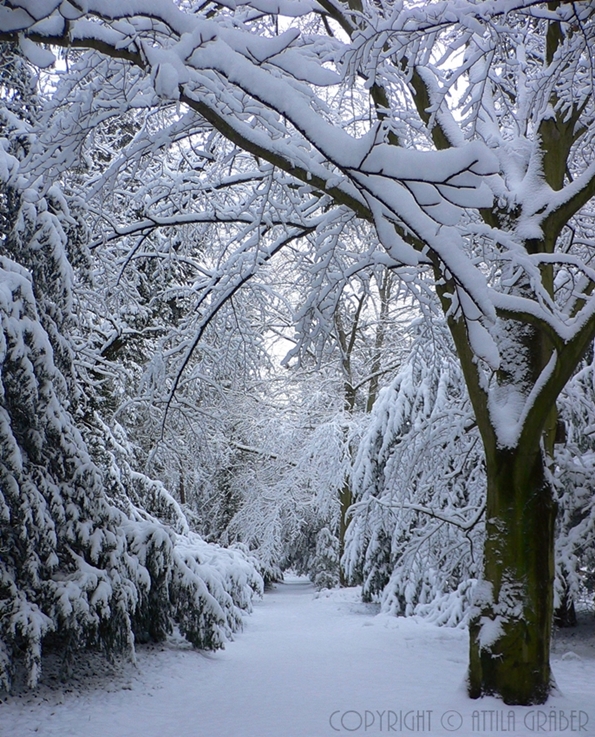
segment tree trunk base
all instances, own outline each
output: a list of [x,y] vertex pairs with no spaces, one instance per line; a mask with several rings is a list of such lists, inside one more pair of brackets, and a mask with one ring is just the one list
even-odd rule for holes
[[[470,627],[470,665],[468,683],[469,696],[474,699],[486,696],[494,696],[500,698],[508,705],[536,705],[545,703],[550,695],[554,685],[549,664],[549,643],[545,642],[538,632],[522,620],[504,625],[505,632],[491,647],[485,646],[486,632],[485,615],[481,620],[473,622]],[[493,620],[487,624],[488,630],[498,625]]]
[[553,686],[549,661],[553,613],[554,549],[554,528],[556,506],[552,491],[546,479],[544,459],[538,447],[531,453],[522,448],[498,450],[488,467],[488,495],[486,515],[486,535],[484,547],[484,580],[477,586],[474,605],[470,620],[470,646],[469,695],[474,699],[488,694],[501,698],[507,705],[542,705],[549,697]]

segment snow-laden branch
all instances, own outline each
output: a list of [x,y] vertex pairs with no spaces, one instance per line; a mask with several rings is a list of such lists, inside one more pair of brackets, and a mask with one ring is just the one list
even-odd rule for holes
[[225,304],[256,274],[260,266],[274,257],[277,253],[294,240],[304,237],[315,228],[302,228],[283,235],[255,255],[249,252],[238,259],[237,255],[231,259],[235,262],[233,268],[228,270],[222,269],[218,275],[214,276],[209,285],[203,292],[197,305],[197,310],[212,295],[214,303],[210,305],[205,318],[201,319],[195,333],[194,337],[187,342],[184,351],[184,355],[173,379],[163,416],[162,429],[163,434],[168,412],[182,377],[205,331]]
[[[68,24],[57,14],[28,28],[29,37],[49,43],[94,47],[117,56],[125,50],[130,60],[151,74],[158,96],[185,101],[237,144],[306,182],[327,192],[338,202],[350,206],[359,216],[370,217],[366,200],[380,201],[389,208],[385,217],[434,249],[443,236],[437,232],[436,221],[450,224],[457,216],[450,203],[462,204],[460,198],[452,199],[457,189],[465,189],[467,205],[477,191],[475,206],[488,205],[489,199],[480,186],[482,176],[493,170],[493,159],[478,142],[451,152],[412,151],[385,144],[375,127],[364,135],[354,136],[337,128],[337,123],[324,114],[325,102],[308,86],[299,81],[293,59],[299,60],[299,68],[309,64],[309,54],[318,61],[313,68],[324,71],[318,51],[299,41],[295,30],[270,39],[227,27],[224,22],[191,16],[165,0],[153,4],[145,14],[134,2],[108,11],[101,2],[90,3],[86,11],[102,21],[70,20]],[[164,26],[161,46],[143,40],[157,19]],[[276,130],[279,119],[286,119],[298,136],[280,136]],[[259,127],[244,122],[246,116],[258,113]],[[400,183],[405,181],[415,197],[407,197]],[[272,75],[269,65],[274,64],[281,73]],[[380,224],[381,239],[390,233]],[[357,193],[362,187],[368,192],[364,199]],[[311,78],[306,81],[319,85],[323,80]],[[436,172],[431,178],[419,172]],[[405,262],[416,259],[412,252]],[[338,78],[327,83],[337,84]]]
[[[477,508],[472,508],[457,510],[451,514],[446,514],[441,510],[422,505],[409,503],[405,501],[391,502],[372,496],[360,502],[356,502],[352,507],[353,513],[358,512],[362,506],[368,506],[373,503],[389,509],[415,511],[454,526],[464,531],[469,531],[475,528],[477,524],[481,521],[485,511],[485,504]],[[468,519],[465,518],[465,514],[469,512],[475,513]]]
[[[204,213],[182,213],[171,216],[152,216],[126,226],[116,226],[112,233],[107,233],[101,238],[89,244],[89,248],[92,250],[108,242],[127,236],[138,234],[147,234],[159,228],[174,227],[195,224],[235,224],[258,225],[250,214],[238,214],[220,213],[213,211]],[[283,219],[278,222],[270,221],[269,226],[281,225],[298,229],[303,224],[293,222]]]

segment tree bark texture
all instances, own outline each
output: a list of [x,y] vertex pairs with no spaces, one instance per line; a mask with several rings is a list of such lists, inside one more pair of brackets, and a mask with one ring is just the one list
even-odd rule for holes
[[484,577],[479,587],[470,624],[470,650],[469,693],[472,698],[488,695],[498,695],[508,704],[537,704],[545,702],[551,690],[552,680],[549,661],[553,606],[554,557],[554,528],[556,505],[550,485],[546,479],[544,459],[539,447],[519,447],[497,451],[488,463],[488,478],[484,559]]

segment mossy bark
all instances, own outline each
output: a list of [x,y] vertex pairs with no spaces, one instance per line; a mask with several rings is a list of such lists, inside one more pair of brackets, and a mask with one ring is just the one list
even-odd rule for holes
[[550,692],[552,680],[549,661],[553,606],[555,500],[544,471],[544,460],[538,447],[531,449],[520,447],[497,451],[488,466],[488,474],[486,538],[484,550],[484,577],[470,624],[470,652],[469,693],[472,698],[496,694],[509,704],[537,704],[545,702]]

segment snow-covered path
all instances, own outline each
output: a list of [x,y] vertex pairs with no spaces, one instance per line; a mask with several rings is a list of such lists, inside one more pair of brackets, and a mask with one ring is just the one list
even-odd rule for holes
[[129,665],[119,676],[98,678],[70,694],[43,687],[38,694],[11,698],[0,706],[0,737],[236,737],[325,737],[353,735],[425,734],[434,737],[508,734],[512,737],[571,734],[595,735],[595,654],[588,647],[581,656],[569,653],[566,642],[554,659],[555,676],[564,695],[553,698],[546,709],[503,709],[500,702],[488,698],[476,703],[466,698],[463,684],[467,657],[467,633],[435,627],[422,622],[374,615],[372,608],[360,603],[354,589],[318,596],[306,581],[295,579],[279,585],[256,604],[254,614],[247,618],[245,631],[222,652],[201,654],[182,645],[139,649],[138,670]]

